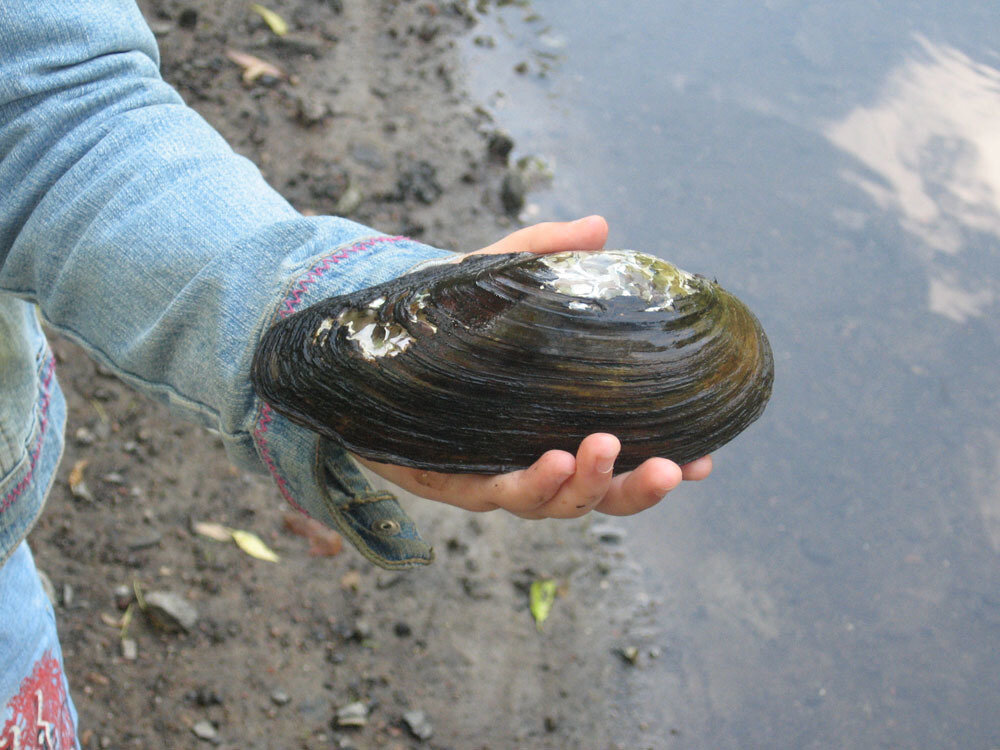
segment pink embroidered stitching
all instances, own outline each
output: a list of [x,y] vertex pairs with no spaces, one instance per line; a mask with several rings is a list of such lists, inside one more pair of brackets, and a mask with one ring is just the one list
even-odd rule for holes
[[290,505],[304,514],[309,515],[293,498],[285,480],[280,474],[277,466],[268,449],[266,434],[270,423],[273,419],[272,409],[268,404],[264,404],[261,410],[261,415],[257,425],[254,430],[254,437],[258,444],[262,458],[281,494]]
[[41,420],[36,445],[30,457],[28,471],[14,489],[5,496],[0,504],[0,512],[6,511],[27,487],[31,480],[42,449],[43,440],[48,424],[48,409],[50,402],[50,390],[54,372],[55,361],[54,357],[50,357],[46,365],[42,383],[42,395],[40,403]]
[[353,245],[323,260],[311,269],[290,294],[279,313],[282,318],[294,313],[301,301],[302,296],[306,293],[308,286],[316,282],[332,266],[347,258],[349,254],[367,250],[380,243],[400,241],[407,238],[400,236],[391,237],[376,237]]
[[[349,255],[367,250],[381,243],[405,240],[401,235],[391,237],[375,237],[355,244],[324,259],[314,266],[292,290],[279,311],[279,316],[283,318],[295,312],[308,288],[325,274],[332,266],[349,257]],[[254,430],[254,437],[258,445],[261,457],[284,499],[293,507],[303,513],[309,515],[293,498],[284,477],[280,475],[279,470],[268,448],[266,434],[273,417],[272,409],[266,402],[261,409],[260,416]]]

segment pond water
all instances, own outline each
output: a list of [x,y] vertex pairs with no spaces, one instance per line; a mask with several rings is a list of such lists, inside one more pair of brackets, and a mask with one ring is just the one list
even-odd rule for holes
[[653,251],[690,271],[715,277],[758,312],[777,358],[774,396],[762,420],[718,454],[711,480],[682,488],[656,509],[621,522],[651,601],[640,669],[649,746],[703,748],[1000,748],[1000,58],[1000,6],[995,2],[858,2],[619,0],[540,0],[488,9],[469,46],[473,92],[515,138],[518,154],[542,154],[555,167],[552,187],[531,193],[529,213],[539,220],[602,212],[612,226],[610,245]]

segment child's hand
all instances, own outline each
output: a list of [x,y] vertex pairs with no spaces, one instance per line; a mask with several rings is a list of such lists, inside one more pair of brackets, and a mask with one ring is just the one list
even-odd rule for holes
[[712,458],[707,456],[681,467],[666,458],[650,458],[633,471],[614,476],[613,464],[621,445],[612,434],[598,433],[589,436],[582,441],[575,457],[566,451],[550,450],[529,468],[501,475],[445,474],[373,462],[358,458],[361,463],[389,481],[417,495],[473,511],[489,511],[501,508],[524,518],[575,518],[593,510],[613,515],[629,515],[652,507],[683,480],[698,480],[706,478],[712,470]]
[[[620,450],[620,443],[614,435],[597,433],[582,440],[575,457],[566,451],[553,450],[546,453],[529,468],[497,476],[437,473],[357,459],[371,470],[414,494],[474,511],[487,511],[502,508],[525,518],[573,518],[594,510],[613,515],[630,515],[654,505],[683,480],[704,480],[712,470],[712,458],[707,456],[681,467],[665,458],[650,458],[633,471],[614,476],[613,463]],[[571,250],[597,250],[603,247],[609,229],[603,217],[592,216],[572,222],[539,224],[516,231],[494,244],[477,252],[490,253],[524,252],[547,253]]]

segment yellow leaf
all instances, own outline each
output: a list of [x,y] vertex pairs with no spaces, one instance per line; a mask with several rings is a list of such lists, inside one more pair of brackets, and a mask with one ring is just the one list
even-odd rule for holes
[[232,537],[232,531],[228,528],[220,524],[213,522],[194,522],[192,525],[194,531],[199,534],[220,542],[228,542]]
[[532,582],[529,593],[529,609],[540,632],[543,623],[549,616],[557,594],[557,583],[550,579],[543,579]]
[[252,10],[260,15],[274,33],[279,36],[284,36],[288,31],[288,26],[282,17],[275,12],[259,4],[253,3],[250,7]]
[[258,559],[271,562],[278,562],[280,558],[254,533],[235,529],[231,531],[232,537],[238,546],[247,554]]

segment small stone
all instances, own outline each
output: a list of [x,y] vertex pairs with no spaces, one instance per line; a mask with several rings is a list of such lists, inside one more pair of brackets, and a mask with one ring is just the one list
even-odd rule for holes
[[413,163],[408,166],[397,181],[397,189],[400,199],[412,198],[427,205],[434,203],[441,196],[443,189],[436,177],[436,168],[428,162],[422,160]]
[[354,640],[363,641],[371,638],[374,632],[374,628],[370,622],[363,618],[359,618],[355,621],[351,635]]
[[420,740],[428,740],[433,734],[433,728],[424,711],[420,710],[412,710],[404,713],[402,719],[413,736]]
[[505,212],[509,215],[515,215],[524,207],[526,196],[526,185],[523,177],[517,170],[510,170],[504,176],[501,186],[500,196],[502,205]]
[[331,113],[330,107],[326,103],[311,95],[301,95],[296,99],[297,118],[300,123],[305,126],[313,126],[322,123]]
[[202,720],[193,725],[191,729],[195,736],[204,741],[212,742],[216,740],[218,736],[217,728],[210,722],[206,720]]
[[338,708],[336,712],[336,723],[338,727],[363,727],[367,725],[368,719],[368,708],[363,702],[354,702]]
[[185,698],[193,702],[200,707],[205,708],[218,705],[222,705],[223,701],[216,691],[207,686],[200,686],[196,689],[185,694]]
[[85,427],[80,427],[75,431],[74,436],[76,443],[82,446],[90,446],[95,442],[96,438],[95,434],[90,430]]
[[155,36],[164,36],[173,30],[173,23],[167,20],[161,20],[153,19],[148,22],[151,31],[153,32]]
[[628,533],[621,527],[608,523],[595,523],[590,527],[590,531],[601,543],[616,545],[623,543]]
[[506,162],[515,144],[513,139],[510,135],[503,131],[498,130],[489,135],[487,146],[488,153],[492,156]]
[[364,199],[362,192],[354,185],[350,185],[341,196],[334,208],[334,214],[338,216],[345,217],[349,216],[355,212],[362,203]]
[[121,641],[121,652],[123,658],[129,661],[137,660],[138,652],[137,642],[131,638],[123,638]]
[[366,142],[353,143],[349,148],[349,152],[353,160],[362,165],[376,171],[384,169],[386,165],[386,161],[376,145]]
[[397,622],[394,626],[394,631],[397,636],[401,638],[409,637],[412,633],[412,628],[408,623],[404,622]]
[[617,654],[628,664],[634,667],[637,663],[639,658],[639,649],[634,646],[628,646],[618,649]]
[[270,698],[273,703],[278,706],[283,706],[288,704],[291,699],[286,691],[278,689],[271,693]]
[[65,582],[62,587],[61,598],[61,603],[64,608],[68,608],[72,606],[74,599],[74,590],[71,584]]
[[192,29],[196,26],[198,19],[198,11],[192,8],[189,8],[182,11],[179,16],[177,22],[179,27],[186,29]]
[[127,547],[131,550],[135,551],[157,546],[162,539],[162,533],[155,530],[145,534],[131,539],[126,542]]
[[123,585],[116,586],[113,592],[113,595],[116,607],[120,610],[125,610],[134,599],[134,595],[133,591],[129,586],[122,584]]
[[182,597],[174,593],[161,591],[154,591],[145,595],[145,612],[156,626],[168,632],[189,631],[193,629],[198,619],[198,613],[194,606]]

